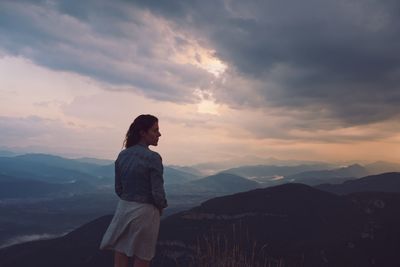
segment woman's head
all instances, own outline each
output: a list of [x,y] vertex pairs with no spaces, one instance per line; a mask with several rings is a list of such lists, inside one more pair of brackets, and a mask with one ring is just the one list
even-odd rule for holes
[[128,148],[139,143],[143,143],[146,145],[152,145],[156,146],[158,142],[158,139],[161,135],[159,131],[158,124],[158,118],[152,115],[147,114],[145,115],[139,115],[133,122],[130,126],[126,134],[124,142],[124,148]]

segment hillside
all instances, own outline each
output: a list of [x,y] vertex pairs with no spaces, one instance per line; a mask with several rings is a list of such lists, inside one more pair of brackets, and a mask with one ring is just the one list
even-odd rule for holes
[[347,181],[341,184],[331,185],[333,184],[324,184],[316,186],[316,188],[322,190],[333,193],[338,194],[348,194],[356,192],[400,192],[400,172],[393,172],[391,173],[385,173],[377,175],[373,175],[365,177],[355,180]]
[[29,242],[2,249],[0,251],[0,261],[2,267],[32,266],[49,267],[72,267],[81,267],[112,266],[112,260],[111,253],[104,253],[98,249],[102,236],[111,219],[111,216],[104,216],[88,223],[62,237],[48,240],[36,241]]
[[[201,260],[214,260],[204,247],[232,251],[233,247],[238,248],[237,253],[246,255],[254,253],[255,260],[269,259],[269,266],[279,266],[280,261],[286,266],[399,266],[398,249],[400,245],[400,213],[400,194],[388,193],[359,193],[346,196],[339,196],[318,190],[302,184],[287,184],[281,186],[254,190],[209,200],[194,208],[168,217],[162,221],[157,256],[153,263],[152,267],[187,266],[194,259]],[[79,228],[66,236],[52,240],[37,241],[10,247],[0,251],[0,260],[4,267],[35,266],[100,266],[112,266],[112,256],[110,252],[101,252],[96,249],[111,217],[103,217]]]
[[[323,192],[301,184],[288,184],[271,188],[255,190],[224,197],[216,198],[205,202],[200,206],[187,211],[168,217],[162,224],[160,234],[160,248],[166,256],[157,258],[158,262],[164,262],[164,266],[175,266],[172,262],[177,261],[184,266],[196,252],[186,249],[202,240],[212,240],[218,238],[228,242],[228,246],[242,243],[242,249],[253,243],[258,245],[254,251],[258,252],[263,247],[263,253],[260,257],[267,255],[272,259],[281,259],[289,266],[374,266],[373,261],[379,266],[397,266],[400,262],[395,251],[400,245],[400,230],[396,223],[400,223],[400,214],[394,210],[400,209],[400,194],[389,195],[384,193],[370,194],[359,194],[346,197],[342,197]],[[173,252],[181,257],[173,258],[167,254]],[[169,258],[171,265],[165,265]]]
[[240,176],[228,173],[217,173],[219,174],[209,176],[196,180],[190,182],[191,186],[199,191],[211,192],[226,193],[235,193],[249,190],[261,187],[260,186],[259,183],[242,177]]

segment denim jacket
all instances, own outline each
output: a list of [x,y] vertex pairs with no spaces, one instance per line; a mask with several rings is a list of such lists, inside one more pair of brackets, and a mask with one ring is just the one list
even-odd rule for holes
[[115,192],[123,200],[145,203],[149,203],[154,205],[160,209],[167,207],[167,201],[165,195],[163,176],[163,168],[161,156],[157,152],[151,151],[146,145],[138,144],[121,151],[115,163]]

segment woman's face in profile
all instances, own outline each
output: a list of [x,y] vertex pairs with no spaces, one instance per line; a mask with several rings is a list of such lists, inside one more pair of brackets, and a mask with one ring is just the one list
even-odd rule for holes
[[158,122],[157,122],[153,124],[153,125],[147,132],[143,132],[142,135],[142,139],[141,139],[145,144],[150,145],[157,146],[158,144],[159,136],[160,138],[161,134],[159,131],[159,129]]

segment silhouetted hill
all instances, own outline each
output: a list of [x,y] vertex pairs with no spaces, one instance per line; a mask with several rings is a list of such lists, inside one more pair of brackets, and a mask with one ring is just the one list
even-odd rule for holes
[[8,198],[0,200],[0,247],[7,245],[19,243],[24,241],[37,239],[43,236],[56,236],[69,231],[80,226],[84,223],[99,217],[105,214],[112,214],[115,209],[117,202],[117,196],[113,193],[86,193],[68,195],[70,194],[59,193],[55,198],[52,193],[43,197],[11,199]]
[[[152,265],[154,267],[187,266],[191,259],[206,260],[214,260],[206,249],[218,250],[227,248],[231,251],[251,255],[260,260],[268,258],[271,266],[379,266],[392,267],[400,265],[398,250],[400,246],[400,193],[362,193],[340,196],[318,190],[302,184],[286,184],[280,186],[254,190],[209,200],[192,209],[167,217],[161,224],[157,256]],[[15,246],[0,250],[0,260],[2,267],[45,266],[112,266],[111,252],[101,252],[97,250],[101,238],[111,218],[103,217],[78,229],[66,236],[52,240],[32,242]],[[210,266],[217,266],[211,262]]]
[[367,165],[365,167],[368,171],[370,175],[378,174],[382,173],[391,172],[400,172],[400,164],[396,163],[382,161],[378,161]]
[[104,216],[88,223],[66,235],[62,237],[49,240],[34,241],[16,245],[6,248],[0,250],[0,261],[2,267],[36,266],[39,267],[91,267],[108,267],[113,265],[111,253],[103,252],[98,249],[102,236],[110,221],[112,216]]
[[400,192],[400,172],[394,172],[392,173],[385,173],[377,175],[373,175],[362,178],[355,180],[347,181],[341,184],[334,185],[330,184],[322,184],[315,187],[321,190],[337,194],[347,194],[357,192]]
[[188,184],[195,187],[199,191],[211,192],[226,193],[233,193],[245,191],[261,187],[260,186],[259,183],[233,174],[227,173],[217,173],[219,174],[209,176],[193,181]]
[[196,252],[188,248],[198,245],[199,240],[223,240],[223,242],[232,242],[232,246],[242,244],[241,249],[247,250],[245,244],[255,244],[273,259],[283,259],[285,266],[376,266],[396,266],[400,265],[400,260],[395,249],[400,247],[400,230],[396,223],[400,223],[400,213],[395,211],[400,208],[400,194],[389,195],[384,193],[376,194],[361,194],[344,197],[337,196],[317,190],[305,185],[297,184],[287,184],[276,187],[256,190],[213,199],[205,202],[200,206],[185,212],[173,215],[163,221],[160,233],[160,252],[156,262],[164,262],[159,266],[174,266],[176,261],[184,266]]
[[[254,222],[257,230],[260,230],[260,234],[267,229],[273,229],[274,233],[269,233],[274,235],[276,239],[285,239],[294,234],[299,235],[309,235],[299,229],[303,227],[309,229],[315,227],[319,228],[334,223],[328,219],[338,216],[338,213],[345,216],[340,216],[341,219],[348,218],[350,214],[354,213],[355,209],[348,206],[349,203],[344,199],[334,195],[317,190],[305,185],[299,184],[286,184],[279,186],[262,189],[257,189],[250,191],[227,196],[219,197],[206,201],[199,206],[188,211],[173,215],[164,220],[161,235],[162,239],[167,239],[182,238],[187,240],[192,238],[190,229],[199,222],[203,226],[208,227],[207,224],[216,220],[231,222],[238,218],[258,218]],[[283,230],[279,230],[281,223],[295,225],[296,227],[287,232],[288,229]],[[322,225],[318,225],[322,218],[327,221]],[[300,218],[304,221],[305,225],[299,225]],[[178,231],[175,231],[174,227],[184,227]],[[338,221],[334,225],[339,226]],[[312,222],[313,226],[307,224]],[[316,234],[314,237],[318,238]]]

